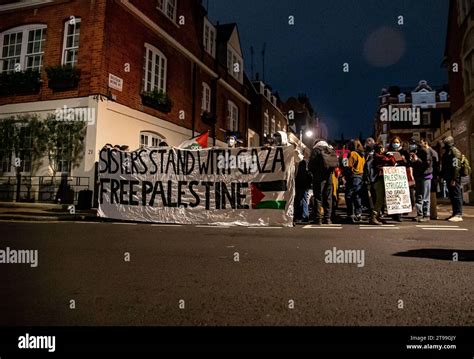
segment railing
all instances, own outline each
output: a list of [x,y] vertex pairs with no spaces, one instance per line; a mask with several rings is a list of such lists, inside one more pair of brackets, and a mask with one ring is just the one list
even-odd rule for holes
[[4,201],[54,203],[77,204],[79,192],[83,190],[90,190],[90,177],[58,176],[0,176],[0,201]]

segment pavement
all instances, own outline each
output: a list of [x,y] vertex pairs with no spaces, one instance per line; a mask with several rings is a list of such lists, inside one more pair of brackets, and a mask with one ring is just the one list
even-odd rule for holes
[[[383,226],[355,225],[309,226],[256,228],[168,225],[115,222],[1,220],[1,248],[38,250],[38,267],[22,264],[1,264],[2,276],[0,283],[0,325],[54,326],[59,325],[103,325],[107,326],[142,325],[212,326],[216,325],[337,326],[449,326],[474,324],[474,289],[472,279],[474,260],[473,239],[474,219],[467,216],[463,223],[436,221],[421,225],[408,220]],[[338,250],[359,251],[365,263],[330,263],[331,254]]]
[[[14,220],[37,221],[106,221],[104,219],[97,217],[97,209],[84,210],[72,209],[70,205],[32,203],[0,202],[0,220]],[[438,215],[440,219],[446,218],[451,215],[451,206],[448,200],[440,199],[438,202]],[[464,205],[463,209],[465,218],[474,218],[474,205]],[[340,205],[344,206],[343,198]],[[415,216],[414,212],[410,215]]]
[[38,221],[57,221],[98,220],[97,216],[97,212],[95,209],[87,210],[79,210],[69,205],[50,204],[40,203],[28,203],[6,202],[0,202],[0,220],[15,220]]

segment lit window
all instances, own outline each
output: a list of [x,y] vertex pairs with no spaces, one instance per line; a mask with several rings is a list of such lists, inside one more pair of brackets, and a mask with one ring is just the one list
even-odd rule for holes
[[159,50],[148,44],[145,44],[144,74],[143,83],[144,81],[144,91],[147,92],[156,91],[165,93],[166,91],[167,63],[167,59]]
[[1,64],[0,72],[5,72],[29,70],[41,70],[43,61],[44,45],[46,34],[46,25],[25,25],[27,26],[18,27],[6,31],[1,34],[0,39],[1,56],[0,60]]
[[79,45],[80,30],[81,22],[81,18],[74,18],[65,22],[64,37],[63,44],[63,48],[62,65],[77,66],[77,61]]
[[239,118],[239,111],[237,105],[231,101],[228,101],[228,114],[229,126],[229,130],[235,132],[239,130],[239,126],[238,122]]
[[275,133],[276,128],[275,127],[276,123],[275,122],[275,116],[272,116],[271,121],[271,132],[272,134]]

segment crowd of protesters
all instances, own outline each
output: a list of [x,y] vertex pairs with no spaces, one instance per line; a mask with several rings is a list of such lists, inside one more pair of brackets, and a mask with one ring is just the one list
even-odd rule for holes
[[[438,219],[437,209],[437,194],[439,186],[446,183],[452,206],[452,216],[446,219],[452,222],[461,222],[463,201],[461,179],[470,174],[470,166],[463,155],[454,145],[454,137],[446,137],[442,144],[442,157],[431,147],[427,139],[412,139],[405,143],[398,137],[393,137],[386,147],[369,137],[363,145],[358,139],[351,140],[347,146],[348,152],[346,156],[337,153],[333,145],[322,139],[316,140],[309,159],[298,162],[295,180],[295,208],[294,217],[296,223],[330,224],[334,222],[362,223],[366,221],[373,225],[381,225],[390,220],[400,222],[410,213],[387,215],[385,199],[384,167],[400,166],[406,169],[412,207],[416,214],[411,220],[419,222],[425,222]],[[337,217],[336,212],[341,192],[345,194],[346,216]],[[308,196],[312,188],[312,197]]]

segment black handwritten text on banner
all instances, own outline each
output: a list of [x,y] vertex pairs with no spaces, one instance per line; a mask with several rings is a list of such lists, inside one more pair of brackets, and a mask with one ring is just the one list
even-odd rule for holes
[[100,152],[99,161],[99,216],[116,219],[149,222],[189,224],[264,225],[292,226],[294,190],[294,171],[295,167],[292,147],[273,147],[268,148],[183,150],[176,148],[153,148],[143,149],[133,152],[124,152],[113,149],[105,149]]

